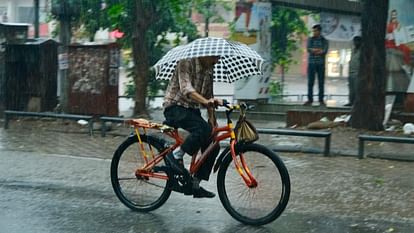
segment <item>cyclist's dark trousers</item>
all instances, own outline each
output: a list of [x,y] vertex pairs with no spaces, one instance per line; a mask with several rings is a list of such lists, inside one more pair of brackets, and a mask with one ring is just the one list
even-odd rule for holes
[[318,98],[319,96],[319,101],[322,102],[324,98],[324,89],[325,69],[325,65],[323,64],[308,64],[308,100],[313,103],[313,89],[315,78],[315,74],[317,74],[318,81],[319,93]]
[[[164,123],[171,126],[178,128],[182,128],[190,133],[186,138],[184,142],[181,146],[181,149],[185,152],[190,155],[194,155],[201,148],[202,152],[207,148],[211,141],[210,135],[211,137],[212,128],[210,124],[202,118],[201,114],[199,109],[187,108],[176,105],[167,107],[164,111],[165,120]],[[216,148],[210,155],[195,175],[197,177],[204,180],[208,180],[213,166],[215,161],[215,158],[219,152],[219,148]]]

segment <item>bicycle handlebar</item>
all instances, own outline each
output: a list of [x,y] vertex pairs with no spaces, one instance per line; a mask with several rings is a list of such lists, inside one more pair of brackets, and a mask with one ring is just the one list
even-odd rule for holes
[[253,105],[248,105],[247,103],[243,102],[242,102],[238,105],[232,105],[225,99],[223,99],[223,106],[230,110],[236,110],[240,109],[247,110],[245,109],[250,110],[254,109],[255,106]]
[[223,101],[223,106],[227,108],[231,108],[230,103],[225,99],[221,100]]

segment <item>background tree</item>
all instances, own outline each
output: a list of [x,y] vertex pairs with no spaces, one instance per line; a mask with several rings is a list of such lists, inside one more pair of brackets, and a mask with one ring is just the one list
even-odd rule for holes
[[134,113],[135,116],[141,115],[148,116],[146,106],[146,98],[149,90],[158,90],[162,82],[154,82],[154,72],[150,69],[164,53],[164,46],[170,42],[165,39],[168,32],[180,32],[179,36],[186,36],[190,41],[197,37],[197,31],[188,14],[191,7],[192,0],[161,0],[157,1],[149,0],[81,0],[81,15],[77,21],[78,26],[82,25],[91,40],[96,31],[100,28],[108,28],[111,30],[117,29],[125,33],[123,38],[119,42],[126,48],[131,48],[132,52],[133,67],[131,73],[135,89],[134,98],[135,102]]
[[79,29],[85,34],[78,36],[89,38],[89,41],[93,41],[95,33],[102,27],[106,28],[106,27],[110,26],[110,22],[107,16],[108,5],[104,1],[100,0],[81,0],[80,14],[79,18],[74,19],[75,23],[74,26]]
[[203,15],[204,21],[204,36],[207,37],[209,36],[209,26],[210,22],[215,22],[220,23],[224,21],[222,17],[219,14],[218,8],[221,7],[227,11],[231,10],[231,8],[227,2],[222,0],[193,0],[192,5],[196,11],[202,15]]
[[207,22],[221,18],[215,16],[216,10],[215,5],[221,2],[217,0],[161,0],[157,1],[149,0],[108,0],[104,1],[96,0],[82,0],[82,13],[78,25],[84,25],[85,29],[92,39],[94,34],[100,27],[113,29],[117,29],[125,33],[124,38],[119,41],[126,47],[132,49],[132,58],[134,66],[130,74],[133,78],[133,84],[129,90],[134,90],[134,98],[135,102],[134,115],[147,115],[146,100],[149,91],[153,94],[164,87],[165,83],[159,81],[155,81],[154,72],[150,69],[161,57],[165,52],[165,46],[170,42],[165,39],[168,32],[178,32],[175,43],[179,43],[179,37],[187,37],[188,41],[191,41],[198,37],[196,28],[194,24],[191,20],[191,11],[194,7],[205,17]]
[[372,130],[383,130],[383,123],[385,111],[385,86],[386,82],[385,47],[386,23],[387,19],[389,0],[375,0],[377,1],[364,0],[361,22],[362,26],[361,68],[358,77],[358,87],[354,106],[352,110],[350,123],[353,128],[362,128]]
[[165,37],[168,32],[182,32],[190,38],[194,38],[196,34],[196,29],[188,17],[187,10],[191,2],[188,0],[164,0],[160,1],[144,0],[114,0],[115,4],[110,7],[109,12],[112,24],[112,28],[118,28],[125,33],[124,44],[131,46],[134,66],[133,76],[135,87],[135,102],[134,115],[141,115],[148,116],[146,106],[146,100],[149,81],[154,79],[153,73],[150,72],[150,69],[162,55],[162,46],[166,42]]
[[303,20],[303,16],[310,14],[305,11],[296,9],[283,7],[273,4],[272,9],[272,22],[271,31],[272,39],[271,50],[272,64],[277,66],[281,68],[282,82],[281,86],[283,90],[284,74],[288,69],[289,65],[295,63],[296,61],[292,59],[292,52],[293,52],[299,49],[298,44],[299,46],[298,40],[302,39],[302,36],[308,32],[306,24]]

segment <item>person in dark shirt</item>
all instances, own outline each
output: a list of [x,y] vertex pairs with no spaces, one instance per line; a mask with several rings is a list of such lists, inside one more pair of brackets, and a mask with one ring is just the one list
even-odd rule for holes
[[308,39],[307,44],[307,50],[309,54],[308,61],[308,91],[307,95],[308,99],[304,104],[306,106],[311,106],[313,102],[313,88],[315,79],[315,75],[317,74],[318,80],[319,94],[319,98],[320,106],[325,106],[324,97],[324,90],[325,68],[325,57],[327,53],[329,47],[329,43],[321,34],[322,27],[318,24],[317,25],[312,26],[313,36]]

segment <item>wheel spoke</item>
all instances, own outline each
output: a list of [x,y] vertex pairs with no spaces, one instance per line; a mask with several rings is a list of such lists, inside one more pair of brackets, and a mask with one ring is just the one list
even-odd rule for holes
[[[230,156],[224,161],[218,175],[218,188],[220,199],[228,212],[238,220],[247,224],[258,225],[264,224],[274,220],[282,213],[288,201],[290,189],[290,183],[288,173],[281,160],[271,151],[254,143],[253,145],[247,146],[243,152],[243,158],[252,175],[257,182],[257,186],[248,188],[236,170],[236,168]],[[278,170],[281,166],[284,170]]]
[[137,178],[135,177],[131,178],[118,178],[119,181],[126,180],[137,180]]
[[[111,177],[114,190],[121,202],[131,209],[139,211],[147,211],[155,209],[162,205],[168,198],[171,192],[171,191],[168,187],[168,180],[150,176],[138,177],[135,174],[136,169],[144,166],[146,162],[139,152],[140,145],[138,143],[136,137],[131,137],[126,140],[118,149],[114,156],[111,166]],[[144,148],[152,148],[154,153],[159,153],[163,148],[161,142],[157,143],[157,139],[153,138],[147,139],[152,136],[149,136],[142,135],[141,138]],[[166,177],[168,175],[163,172],[156,172]],[[163,167],[164,161],[160,161],[159,165]]]

